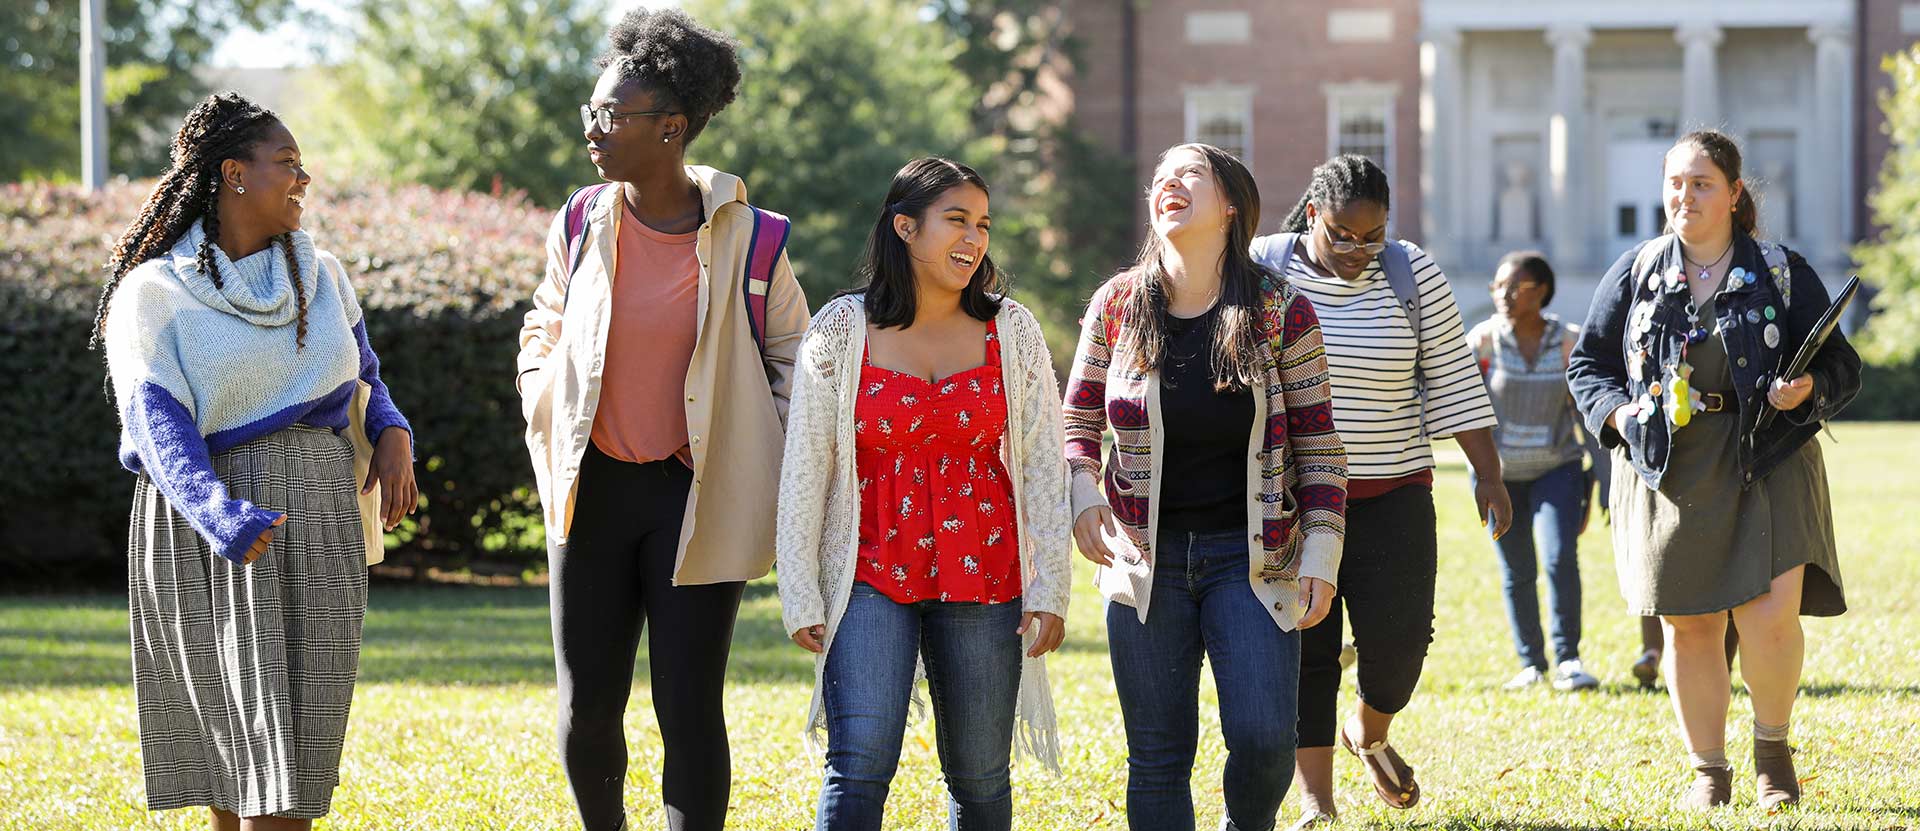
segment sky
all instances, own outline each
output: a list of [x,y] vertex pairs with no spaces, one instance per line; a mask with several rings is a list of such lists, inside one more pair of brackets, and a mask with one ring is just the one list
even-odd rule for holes
[[[312,65],[343,48],[352,0],[295,0],[298,8],[321,15],[329,24],[319,26],[286,24],[264,31],[249,29],[236,30],[219,44],[211,59],[212,66],[228,68],[272,68]],[[679,5],[677,0],[611,0],[609,23],[631,8]]]

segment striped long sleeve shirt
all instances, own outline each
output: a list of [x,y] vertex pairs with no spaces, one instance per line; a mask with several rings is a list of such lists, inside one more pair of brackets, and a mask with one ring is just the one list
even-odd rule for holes
[[[1416,336],[1376,259],[1355,281],[1320,275],[1297,256],[1289,264],[1287,280],[1311,300],[1319,318],[1332,377],[1334,419],[1347,452],[1350,475],[1356,479],[1392,479],[1426,471],[1435,464],[1429,440],[1496,425],[1496,419],[1448,281],[1431,256],[1410,242],[1398,241],[1408,252],[1420,296],[1422,331]],[[1416,350],[1425,388],[1424,409],[1416,388],[1414,374]]]

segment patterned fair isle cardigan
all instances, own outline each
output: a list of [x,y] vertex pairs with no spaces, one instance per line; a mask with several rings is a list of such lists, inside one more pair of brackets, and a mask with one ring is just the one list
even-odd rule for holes
[[[1262,556],[1250,558],[1249,583],[1281,630],[1293,630],[1304,611],[1298,593],[1298,579],[1311,576],[1335,584],[1342,548],[1347,471],[1345,449],[1334,427],[1328,366],[1318,321],[1310,301],[1283,280],[1267,275],[1263,283],[1262,338],[1257,346],[1264,376],[1263,395],[1255,395],[1255,416],[1248,447],[1248,532]],[[1148,611],[1153,543],[1158,530],[1158,505],[1163,457],[1158,373],[1135,370],[1132,354],[1117,344],[1125,298],[1141,283],[1139,275],[1123,272],[1098,289],[1089,304],[1065,395],[1066,456],[1073,473],[1073,510],[1076,517],[1087,508],[1108,504],[1130,543],[1148,560],[1123,557],[1099,571],[1098,584],[1107,599],[1133,605],[1144,623]],[[1102,435],[1111,426],[1116,440],[1102,479]]]

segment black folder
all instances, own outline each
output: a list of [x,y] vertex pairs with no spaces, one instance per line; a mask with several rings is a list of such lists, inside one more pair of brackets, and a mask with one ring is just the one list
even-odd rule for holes
[[[1805,374],[1811,362],[1837,327],[1841,316],[1856,294],[1859,286],[1859,277],[1855,275],[1849,279],[1809,334],[1805,342],[1794,355],[1791,360],[1774,378],[1791,380]],[[1758,416],[1756,429],[1765,429],[1770,423],[1777,411],[1769,404]]]

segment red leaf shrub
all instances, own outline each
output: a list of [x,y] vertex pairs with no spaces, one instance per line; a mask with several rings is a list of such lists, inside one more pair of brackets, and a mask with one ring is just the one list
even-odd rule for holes
[[[553,213],[516,195],[504,198],[366,183],[318,184],[305,215],[317,245],[336,254],[354,278],[388,385],[417,430],[418,475],[425,504],[394,558],[457,567],[480,553],[483,545],[533,560],[534,551],[511,551],[537,519],[513,378],[518,326],[545,264],[541,241]],[[85,348],[110,246],[139,209],[152,183],[117,183],[92,196],[70,186],[0,185],[0,376],[12,382],[0,406],[0,568],[10,571],[102,570],[123,556],[131,481],[116,459],[117,417],[103,385],[101,354]]]

